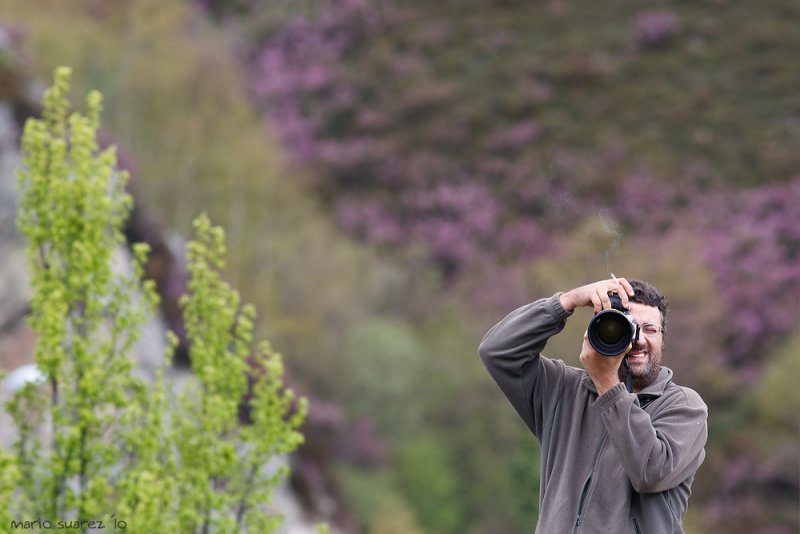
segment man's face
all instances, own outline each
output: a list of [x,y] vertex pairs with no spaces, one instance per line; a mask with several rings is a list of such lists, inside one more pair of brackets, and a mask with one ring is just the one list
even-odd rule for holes
[[[661,330],[661,315],[658,308],[638,303],[631,302],[628,306],[631,316],[641,325],[655,325],[658,331],[650,335],[645,334],[643,328],[640,332],[639,338],[627,355],[628,364],[632,375],[634,391],[638,391],[652,383],[658,375],[662,359],[663,337]],[[620,366],[620,379],[624,381],[624,368]]]

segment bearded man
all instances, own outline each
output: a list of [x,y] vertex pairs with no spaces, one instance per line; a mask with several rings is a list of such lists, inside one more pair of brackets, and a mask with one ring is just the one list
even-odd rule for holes
[[[661,365],[669,301],[650,283],[618,277],[585,285],[520,307],[488,331],[478,349],[487,369],[541,445],[540,510],[536,531],[541,534],[684,534],[682,524],[695,474],[704,459],[707,434],[707,407],[695,391],[672,382],[673,371]],[[596,313],[611,308],[609,295],[616,294],[640,328],[640,336],[617,356],[600,355],[584,336],[580,360],[583,370],[541,355],[548,339],[560,332],[576,307],[592,307]],[[632,391],[627,391],[622,363],[625,358],[630,371]]]

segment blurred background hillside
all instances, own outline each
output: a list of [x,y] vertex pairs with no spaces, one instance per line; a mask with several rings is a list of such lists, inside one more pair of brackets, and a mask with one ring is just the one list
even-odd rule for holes
[[[295,469],[303,476],[296,483],[308,509],[349,531],[376,534],[530,532],[537,518],[539,449],[479,362],[476,347],[486,329],[517,306],[609,275],[648,279],[670,297],[672,312],[664,357],[679,382],[697,389],[710,407],[710,432],[706,461],[697,475],[686,525],[687,533],[792,534],[800,530],[800,123],[800,4],[793,0],[746,3],[725,0],[650,2],[645,9],[628,2],[481,0],[201,0],[194,1],[0,0],[0,97],[22,118],[57,65],[73,66],[76,96],[98,88],[105,96],[104,126],[134,177],[138,206],[168,232],[187,236],[193,216],[204,210],[228,232],[229,264],[226,276],[260,312],[258,328],[285,356],[294,384],[312,397],[310,420],[317,424]],[[545,353],[575,365],[588,315],[579,311]],[[336,512],[319,495],[335,494]]]

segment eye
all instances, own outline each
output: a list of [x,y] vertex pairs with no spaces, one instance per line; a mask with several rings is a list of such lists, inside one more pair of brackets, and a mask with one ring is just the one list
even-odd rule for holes
[[641,328],[642,332],[647,335],[651,336],[656,334],[660,332],[660,328],[656,325],[650,324],[645,324],[641,326]]

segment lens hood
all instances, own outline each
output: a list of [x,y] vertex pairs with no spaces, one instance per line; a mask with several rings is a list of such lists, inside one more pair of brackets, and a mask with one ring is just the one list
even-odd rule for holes
[[607,356],[616,356],[625,351],[631,343],[638,339],[639,327],[629,314],[627,309],[623,307],[618,295],[610,295],[612,308],[596,313],[589,323],[587,331],[587,336],[590,344],[598,353]]

